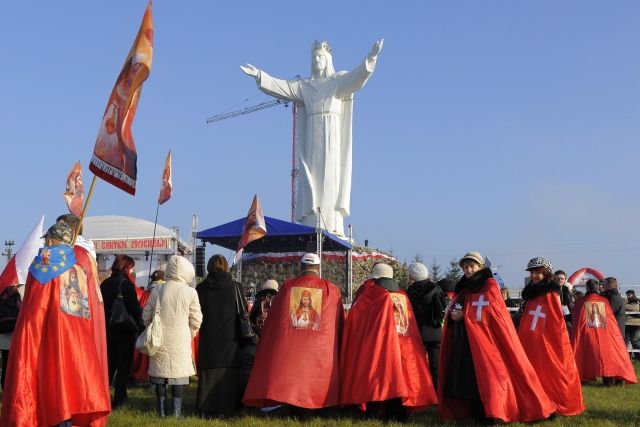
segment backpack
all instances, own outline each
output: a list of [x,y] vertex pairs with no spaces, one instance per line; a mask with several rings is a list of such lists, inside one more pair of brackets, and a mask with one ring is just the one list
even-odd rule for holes
[[450,301],[446,294],[437,286],[432,292],[431,305],[430,303],[431,311],[427,318],[426,326],[435,327],[433,328],[441,327],[444,319],[444,314],[447,307]]
[[0,333],[11,333],[15,328],[22,301],[20,294],[19,294],[17,285],[10,285],[0,292]]

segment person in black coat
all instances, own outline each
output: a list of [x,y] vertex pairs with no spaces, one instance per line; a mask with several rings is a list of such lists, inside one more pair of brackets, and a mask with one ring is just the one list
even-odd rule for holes
[[[200,332],[197,366],[199,380],[196,401],[196,409],[205,417],[225,418],[235,415],[242,407],[241,402],[255,356],[255,343],[245,343],[238,326],[238,304],[247,305],[241,283],[232,280],[226,259],[221,255],[214,255],[209,260],[207,266],[208,276],[196,286],[203,316]],[[241,300],[237,300],[236,287],[240,288]]]
[[271,305],[271,300],[278,292],[279,285],[277,281],[272,279],[267,279],[261,286],[259,292],[255,295],[255,299],[249,317],[253,328],[256,334],[260,335],[268,314],[268,311]]
[[[116,408],[127,402],[127,383],[133,360],[133,353],[138,333],[142,325],[140,308],[132,277],[134,270],[135,262],[131,257],[121,254],[116,257],[111,268],[112,274],[101,283],[100,288],[103,298],[105,310],[107,345],[109,377],[114,386],[114,396],[111,407]],[[111,325],[109,321],[111,317],[114,302],[118,296],[119,288],[121,289],[123,302],[128,312],[135,322],[136,328],[124,328]]]
[[617,279],[614,277],[608,277],[604,279],[602,286],[604,290],[600,294],[608,300],[621,332],[622,337],[625,337],[626,312],[625,307],[625,302],[618,289]]
[[423,264],[418,262],[414,262],[408,266],[409,285],[407,292],[420,331],[423,344],[428,355],[429,368],[434,386],[437,390],[438,385],[440,342],[442,334],[442,324],[446,307],[448,303],[448,299],[441,287],[429,279],[429,275],[427,267]]

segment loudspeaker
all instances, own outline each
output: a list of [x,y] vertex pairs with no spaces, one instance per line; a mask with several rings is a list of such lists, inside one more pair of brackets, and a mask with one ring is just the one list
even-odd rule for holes
[[205,248],[204,244],[201,246],[196,246],[195,251],[195,269],[197,277],[202,277],[206,276],[205,263]]

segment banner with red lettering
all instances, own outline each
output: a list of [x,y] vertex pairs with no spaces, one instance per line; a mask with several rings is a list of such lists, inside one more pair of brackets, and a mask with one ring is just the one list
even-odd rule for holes
[[165,160],[165,164],[162,175],[162,180],[158,203],[162,204],[167,201],[171,197],[172,193],[172,183],[171,152],[170,150]]
[[100,127],[89,168],[95,175],[134,196],[137,176],[137,154],[131,130],[131,125],[135,116],[143,82],[148,78],[151,68],[153,49],[153,26],[151,12],[151,2],[147,6],[139,32],[127,57],[110,96]]

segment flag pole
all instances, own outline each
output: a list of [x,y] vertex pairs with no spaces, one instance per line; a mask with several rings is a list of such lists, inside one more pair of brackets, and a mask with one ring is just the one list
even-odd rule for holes
[[84,204],[77,228],[74,231],[72,242],[72,246],[74,246],[78,236],[82,227],[83,220],[85,216],[86,211],[93,194],[94,188],[97,178],[95,174],[94,174],[86,200]]
[[159,208],[160,204],[158,201],[157,205],[156,216],[155,215],[154,228],[152,242],[151,248],[151,252],[149,266],[149,279],[151,276],[151,270],[153,258],[153,254],[155,245],[155,239],[157,223]]

